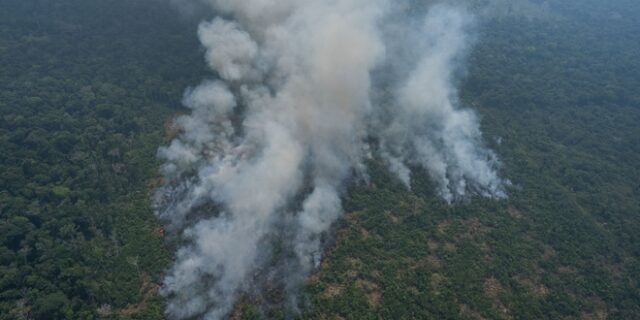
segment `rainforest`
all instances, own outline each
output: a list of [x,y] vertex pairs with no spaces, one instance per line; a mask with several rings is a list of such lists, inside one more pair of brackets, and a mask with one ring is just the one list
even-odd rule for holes
[[0,0],[0,319],[640,319],[640,19],[639,1],[478,0],[307,0],[303,1],[213,0]]

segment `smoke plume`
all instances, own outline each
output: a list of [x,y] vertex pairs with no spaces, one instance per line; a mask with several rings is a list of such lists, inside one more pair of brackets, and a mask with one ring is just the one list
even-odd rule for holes
[[429,11],[422,25],[416,30],[406,29],[406,26],[399,26],[392,35],[397,36],[399,31],[411,40],[413,47],[399,46],[404,51],[403,55],[414,58],[401,61],[404,67],[396,66],[396,69],[410,70],[407,78],[392,84],[392,109],[383,110],[381,122],[387,123],[381,135],[383,151],[381,155],[389,161],[390,169],[410,188],[410,171],[405,164],[424,167],[437,185],[441,196],[449,202],[462,197],[469,191],[486,196],[501,198],[506,196],[503,190],[503,182],[498,176],[495,170],[498,164],[495,154],[482,146],[481,132],[475,115],[472,111],[458,108],[457,90],[453,85],[456,72],[473,40],[469,35],[469,30],[474,24],[473,18],[464,12],[441,6],[436,6]]
[[[265,287],[280,286],[287,292],[290,305],[295,308],[299,287],[306,276],[318,267],[324,243],[331,226],[341,216],[341,192],[345,181],[351,177],[365,175],[364,158],[370,156],[367,137],[378,137],[380,154],[387,161],[392,171],[409,186],[410,166],[422,166],[428,171],[446,200],[451,201],[469,192],[496,197],[503,197],[502,184],[495,171],[497,160],[492,152],[482,147],[478,123],[472,112],[458,109],[453,74],[468,45],[467,35],[470,17],[451,8],[437,7],[430,11],[421,30],[413,30],[419,43],[389,44],[384,22],[396,9],[386,0],[207,0],[217,16],[199,25],[198,35],[206,53],[206,61],[215,74],[198,86],[186,91],[183,103],[192,113],[176,120],[182,133],[158,154],[165,161],[162,170],[167,182],[157,193],[157,214],[182,241],[174,265],[165,279],[161,293],[167,297],[167,316],[172,319],[200,318],[219,319],[228,316],[241,292],[259,294]],[[398,64],[393,54],[406,49],[421,53],[407,78],[393,78],[391,103],[381,108],[372,93],[377,90],[373,76]],[[382,121],[381,114],[390,116]]]

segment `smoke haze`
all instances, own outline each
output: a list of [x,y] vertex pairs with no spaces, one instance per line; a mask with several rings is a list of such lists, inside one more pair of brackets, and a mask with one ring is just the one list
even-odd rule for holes
[[[452,201],[471,193],[500,198],[505,196],[502,182],[496,173],[497,159],[491,151],[483,148],[478,122],[471,110],[459,110],[453,76],[470,44],[471,16],[452,8],[440,6],[431,9],[418,30],[408,26],[394,26],[411,32],[418,41],[389,41],[384,21],[398,10],[385,0],[206,0],[217,15],[212,19],[201,23],[198,32],[208,65],[215,73],[214,78],[186,91],[183,104],[192,110],[190,115],[181,117],[175,122],[183,133],[158,153],[165,163],[162,170],[167,182],[157,193],[157,213],[182,240],[173,267],[165,279],[162,292],[168,299],[166,314],[171,319],[199,318],[220,319],[229,315],[240,292],[259,294],[263,286],[279,285],[287,291],[290,307],[295,307],[299,288],[306,276],[318,267],[327,233],[342,213],[341,192],[348,178],[367,175],[363,160],[371,155],[365,138],[378,137],[380,154],[403,182],[410,186],[410,166],[421,166],[427,170],[446,201]],[[373,76],[399,65],[411,65],[413,71],[385,81],[392,84],[390,103],[381,104],[371,96],[379,89]],[[396,52],[413,51],[420,58],[413,61],[399,61]]]
[[469,191],[486,196],[501,198],[506,196],[503,190],[503,183],[494,169],[499,165],[495,154],[482,146],[479,124],[473,111],[456,108],[459,103],[456,89],[453,85],[454,76],[471,44],[474,40],[469,36],[469,30],[474,24],[473,18],[464,12],[441,6],[431,8],[419,30],[399,29],[401,33],[413,40],[412,48],[402,47],[406,54],[415,58],[408,61],[403,61],[409,70],[407,79],[394,79],[393,85],[400,85],[391,89],[393,97],[391,110],[385,110],[382,122],[388,122],[382,135],[383,156],[389,161],[391,170],[410,188],[410,170],[404,165],[407,163],[427,169],[432,179],[438,186],[441,196],[449,202],[462,197]]

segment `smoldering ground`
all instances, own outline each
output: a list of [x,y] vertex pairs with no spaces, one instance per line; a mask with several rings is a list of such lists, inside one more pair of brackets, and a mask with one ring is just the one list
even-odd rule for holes
[[[498,158],[483,146],[478,122],[472,111],[460,108],[455,87],[455,75],[472,43],[473,18],[463,10],[445,6],[433,6],[417,23],[403,24],[393,18],[405,14],[412,7],[385,0],[209,0],[200,2],[213,10],[212,18],[199,24],[198,34],[213,76],[185,93],[184,104],[192,113],[176,120],[182,134],[158,152],[164,163],[162,171],[168,183],[158,191],[156,198],[157,214],[182,241],[173,266],[165,279],[162,294],[168,298],[166,313],[170,319],[202,318],[221,319],[230,313],[239,295],[245,291],[258,297],[267,287],[279,287],[287,306],[294,311],[301,303],[299,289],[305,277],[318,267],[330,228],[342,213],[341,197],[345,182],[354,178],[366,179],[365,158],[379,156],[387,161],[391,170],[410,188],[410,166],[421,166],[429,173],[444,200],[451,202],[471,194],[500,198],[505,196],[503,182],[497,174]],[[380,143],[374,156],[366,141],[374,136]],[[392,35],[399,31],[411,35],[402,42]],[[373,92],[388,91],[384,104]]]

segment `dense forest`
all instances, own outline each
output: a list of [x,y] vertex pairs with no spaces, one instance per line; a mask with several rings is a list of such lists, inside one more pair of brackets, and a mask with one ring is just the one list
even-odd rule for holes
[[86,319],[123,317],[157,319],[162,315],[161,303],[155,294],[158,280],[170,259],[151,209],[152,184],[157,172],[156,149],[162,142],[166,123],[179,105],[183,89],[200,78],[203,69],[192,27],[179,20],[170,6],[155,6],[143,1],[65,1],[0,1],[0,191],[0,319]]
[[481,113],[484,135],[502,157],[505,173],[513,183],[508,200],[499,202],[472,198],[467,203],[448,206],[437,199],[429,181],[417,180],[409,193],[379,165],[371,164],[372,186],[354,187],[349,194],[346,219],[339,225],[337,243],[323,264],[322,271],[308,282],[313,304],[308,318],[394,319],[636,319],[640,316],[640,139],[640,23],[632,16],[640,12],[638,4],[630,2],[586,2],[554,6],[556,16],[530,19],[521,16],[501,17],[485,23],[463,86],[463,101]]
[[[544,9],[523,12],[515,6],[480,21],[478,39],[461,85],[462,101],[480,114],[485,139],[501,158],[503,175],[512,182],[507,200],[471,198],[451,206],[438,197],[426,173],[417,171],[410,191],[389,172],[380,159],[372,159],[369,164],[370,184],[352,184],[345,196],[345,216],[335,227],[336,236],[319,269],[305,284],[307,307],[299,317],[313,319],[640,319],[640,26],[640,2],[623,0],[583,2],[533,1]],[[196,21],[179,14],[168,2],[149,0],[0,0],[0,271],[0,319],[162,319],[163,300],[156,292],[173,254],[153,213],[151,197],[158,184],[157,148],[170,138],[172,116],[186,111],[179,105],[184,89],[208,77],[196,37]],[[276,289],[260,301],[250,296],[243,298],[234,315],[235,319],[284,318],[287,310],[262,310],[259,305],[277,303],[282,297]]]

